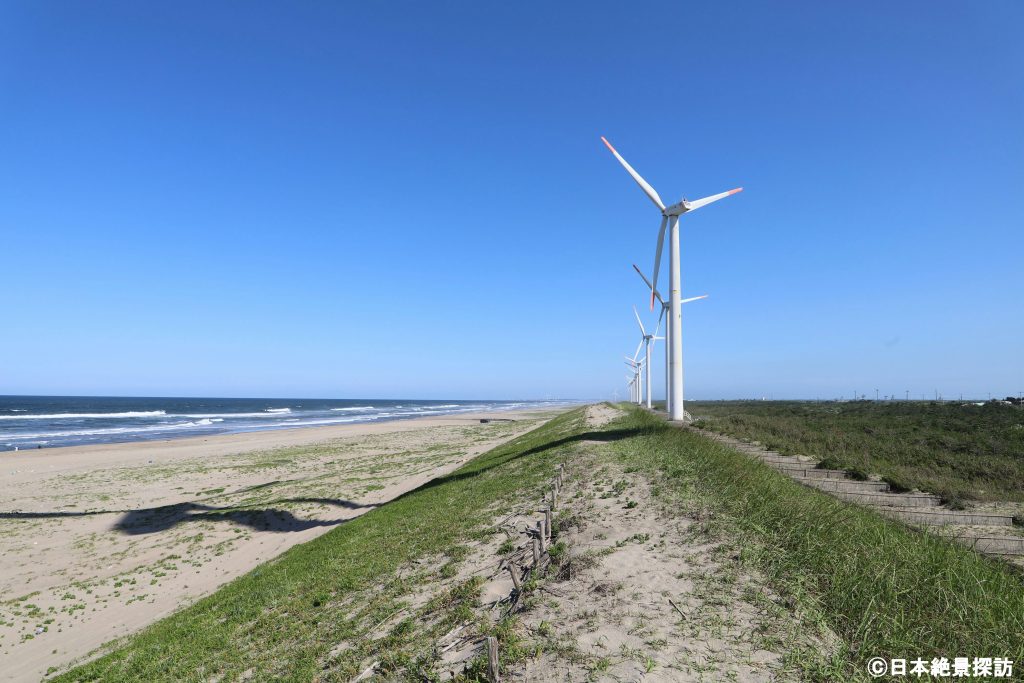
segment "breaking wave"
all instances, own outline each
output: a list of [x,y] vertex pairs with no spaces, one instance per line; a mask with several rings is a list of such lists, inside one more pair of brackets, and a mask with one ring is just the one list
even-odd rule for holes
[[164,417],[167,412],[161,410],[157,411],[137,411],[114,413],[68,413],[19,415],[18,416],[8,415],[0,415],[0,420],[17,420],[40,419],[58,420],[61,419],[98,419]]

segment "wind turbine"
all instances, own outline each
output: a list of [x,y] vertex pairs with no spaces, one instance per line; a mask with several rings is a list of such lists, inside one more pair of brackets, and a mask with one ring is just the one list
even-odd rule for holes
[[634,403],[639,403],[640,382],[639,369],[639,364],[631,360],[627,357],[626,363],[629,365],[632,371],[632,394],[631,401]]
[[641,361],[645,367],[646,375],[646,393],[641,402],[645,402],[648,409],[652,408],[651,356],[651,346],[655,340],[665,338],[656,336],[660,326],[660,316],[658,324],[653,334],[648,334],[643,325],[635,306],[633,308],[635,317],[641,332],[642,338],[637,348],[634,358],[639,354],[642,345],[645,351],[644,359]]
[[602,135],[602,140],[620,163],[661,212],[662,218],[658,236],[652,282],[651,307],[653,311],[657,281],[666,227],[669,227],[670,236],[669,263],[670,287],[669,320],[668,331],[669,341],[670,378],[671,382],[669,419],[678,421],[685,420],[683,397],[683,364],[681,334],[681,317],[679,235],[678,225],[680,216],[741,191],[742,187],[690,202],[685,199],[667,208],[657,193],[624,159]]
[[627,357],[626,364],[630,366],[632,372],[627,374],[628,384],[630,391],[630,402],[636,403],[636,369]]
[[627,374],[626,376],[630,393],[630,402],[634,403],[638,403],[637,394],[638,389],[637,386],[637,380],[638,380],[636,368],[634,367],[631,374]]
[[[670,326],[667,326],[665,340],[665,374],[666,412],[671,415],[671,388],[670,371],[671,365],[670,361],[671,345]],[[648,279],[642,272],[636,264],[633,264],[633,268],[642,279],[647,286],[654,294],[654,296],[661,305],[661,310],[658,321],[660,326],[661,320],[670,308],[670,304],[666,302]],[[683,299],[679,302],[683,304],[707,298],[708,294]],[[650,386],[649,380],[647,385]]]
[[643,379],[641,373],[642,368],[644,364],[644,360],[637,361],[636,357],[639,352],[639,346],[632,359],[625,355],[625,362],[632,368],[634,373],[635,393],[633,402],[641,405],[643,392]]

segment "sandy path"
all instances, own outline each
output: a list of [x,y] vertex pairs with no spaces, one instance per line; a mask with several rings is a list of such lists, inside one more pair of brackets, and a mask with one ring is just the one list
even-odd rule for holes
[[[583,441],[575,460],[568,464],[560,541],[566,544],[569,562],[552,584],[556,590],[523,614],[522,625],[528,633],[538,633],[549,642],[542,656],[509,673],[539,683],[571,680],[696,682],[726,680],[747,683],[799,680],[799,676],[784,664],[784,653],[804,650],[825,651],[831,646],[781,606],[781,601],[757,572],[739,562],[736,552],[705,534],[700,520],[681,513],[669,499],[658,500],[653,494],[655,483],[643,475],[626,471],[609,452],[609,444]],[[587,414],[593,427],[607,423],[610,410],[592,405]]]
[[[740,562],[737,551],[708,535],[701,520],[677,509],[674,498],[660,498],[652,492],[657,483],[643,474],[625,470],[607,441],[582,439],[567,454],[558,517],[559,559],[543,566],[519,604],[515,628],[521,651],[534,654],[504,668],[503,680],[555,683],[566,681],[736,681],[742,683],[800,680],[799,672],[785,661],[787,654],[831,651],[835,638],[806,623],[791,612],[756,571]],[[536,499],[522,502],[510,517],[504,509],[494,520],[507,534],[497,534],[474,547],[454,583],[474,575],[484,577],[478,608],[495,624],[509,607],[508,599],[514,594],[511,577],[497,565],[500,557],[526,568],[532,566],[532,530],[545,503]],[[451,646],[436,667],[442,681],[454,677],[484,651],[479,636],[453,632],[439,640],[438,648]],[[598,404],[587,409],[588,426],[597,430],[621,412]],[[509,553],[506,536],[516,548]]]
[[371,424],[333,426],[125,444],[76,447],[0,455],[0,679],[5,680],[39,680],[50,667],[62,667],[113,638],[133,632],[286,550],[456,467],[471,458],[538,425],[557,411],[489,414],[516,422],[479,423],[485,413]]

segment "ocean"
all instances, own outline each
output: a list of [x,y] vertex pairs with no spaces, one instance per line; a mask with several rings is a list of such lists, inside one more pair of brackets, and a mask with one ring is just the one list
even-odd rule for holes
[[570,401],[511,401],[306,399],[177,398],[0,396],[0,451],[21,450],[76,445],[155,440],[228,433],[404,419],[482,411],[498,411],[570,405]]

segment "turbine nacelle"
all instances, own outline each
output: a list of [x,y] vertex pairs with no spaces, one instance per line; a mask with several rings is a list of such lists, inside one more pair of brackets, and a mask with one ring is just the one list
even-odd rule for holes
[[679,202],[668,207],[663,212],[663,216],[670,217],[679,216],[691,210],[690,203],[684,199]]
[[[742,187],[692,201],[684,199],[670,207],[666,207],[657,192],[615,149],[607,139],[602,136],[601,140],[642,190],[661,212],[662,218],[658,234],[654,268],[652,275],[650,309],[654,310],[655,295],[666,228],[671,222],[673,234],[677,229],[679,217],[683,214],[742,191]],[[673,268],[679,268],[677,263]]]

